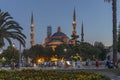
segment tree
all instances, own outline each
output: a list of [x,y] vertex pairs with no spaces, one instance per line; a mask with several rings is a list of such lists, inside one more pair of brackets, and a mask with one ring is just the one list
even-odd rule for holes
[[29,49],[29,57],[32,58],[33,62],[36,62],[38,58],[42,56],[42,57],[45,56],[45,51],[43,50],[45,50],[43,46],[38,44],[37,44],[33,46]]
[[113,60],[114,66],[116,64],[117,60],[117,29],[116,31],[117,23],[117,16],[116,11],[117,13],[117,6],[116,8],[117,4],[116,5],[117,1],[117,0],[105,0],[103,1],[111,2],[112,1],[112,6],[113,18],[113,22],[112,20],[113,24]]
[[48,47],[44,47],[41,45],[37,44],[33,46],[29,49],[25,49],[23,52],[22,56],[26,57],[24,58],[28,58],[28,57],[32,59],[32,62],[37,62],[38,58],[43,57],[46,59],[44,60],[49,60],[50,58],[53,54],[52,55],[53,51],[52,48]]
[[86,60],[88,58],[92,58],[92,56],[96,54],[96,49],[95,51],[94,46],[87,42],[84,42],[76,41],[76,46],[71,46],[71,49],[73,53],[72,55],[74,55],[79,54],[82,58],[82,60]]
[[101,42],[97,42],[97,40],[94,44],[95,47],[100,48],[104,48],[104,44]]
[[68,51],[70,51],[70,48],[68,44],[60,44],[62,45],[58,45],[56,48],[55,52],[58,57],[62,58],[63,57],[67,58],[72,54]]
[[30,53],[29,50],[30,49],[24,49],[22,53],[22,57],[23,56],[26,58],[28,58],[30,54],[28,53]]
[[105,60],[107,52],[107,50],[105,48],[104,44],[101,42],[97,42],[97,40],[94,44],[95,50],[99,50],[97,54],[98,54],[98,58],[101,60]]
[[11,46],[8,46],[6,50],[4,50],[1,56],[4,57],[5,57],[6,61],[7,64],[11,64],[11,62],[15,62],[18,63],[19,61],[19,51],[15,48]]
[[3,40],[7,40],[10,45],[12,45],[12,39],[16,39],[17,40],[25,47],[25,41],[26,37],[22,32],[23,28],[15,21],[13,20],[13,16],[12,18],[8,12],[2,12],[0,9],[0,48],[1,48],[5,45],[5,41]]

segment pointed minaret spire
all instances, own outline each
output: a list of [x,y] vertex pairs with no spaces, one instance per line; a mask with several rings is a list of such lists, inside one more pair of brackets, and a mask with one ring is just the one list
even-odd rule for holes
[[31,47],[34,46],[34,23],[33,14],[32,12],[31,19],[31,32],[30,34],[31,38],[31,42],[30,40]]
[[[31,19],[31,24],[35,25],[34,24],[34,21],[33,14],[32,12]],[[34,27],[34,26],[33,25],[33,27]]]
[[73,18],[73,22],[72,23],[73,29],[71,37],[72,37],[72,43],[75,47],[76,43],[76,39],[80,36],[76,35],[76,16],[75,9],[74,7]]
[[84,42],[84,31],[83,20],[82,22],[81,33],[81,42]]
[[76,16],[75,9],[74,7],[73,19],[73,21],[76,21]]
[[73,16],[73,20],[72,24],[73,28],[72,35],[76,35],[76,19],[75,8],[74,9]]

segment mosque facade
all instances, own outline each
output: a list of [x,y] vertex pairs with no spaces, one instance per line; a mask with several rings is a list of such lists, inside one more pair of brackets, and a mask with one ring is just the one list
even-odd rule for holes
[[69,44],[70,43],[70,39],[66,34],[61,31],[61,27],[58,27],[57,32],[56,32],[52,35],[48,35],[52,32],[50,31],[49,33],[49,29],[51,29],[50,25],[47,30],[48,34],[47,32],[47,38],[45,40],[45,46],[49,46],[53,48],[51,49],[55,49],[57,45],[64,44]]
[[[73,44],[75,46],[76,45],[76,41],[79,36],[77,35],[76,28],[76,15],[75,10],[74,8],[73,16],[72,29],[73,27],[72,32],[71,38],[70,38],[64,33],[62,31],[60,26],[58,27],[56,32],[52,34],[52,27],[50,26],[47,27],[47,37],[46,37],[44,42],[44,46],[49,46],[53,48],[53,49],[57,48],[55,47],[61,44]],[[34,46],[34,26],[33,15],[32,13],[31,22],[31,32],[30,37],[31,35],[31,42],[30,40],[31,47]],[[84,39],[83,26],[83,22],[82,24],[81,33],[81,40],[83,43]]]

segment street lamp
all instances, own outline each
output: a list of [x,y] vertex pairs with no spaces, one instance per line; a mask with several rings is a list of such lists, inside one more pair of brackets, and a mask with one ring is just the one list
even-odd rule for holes
[[14,52],[15,44],[13,42],[12,46],[13,52],[12,63],[10,64],[12,64],[11,68],[14,69],[15,67],[14,57],[15,53]]
[[20,48],[19,59],[19,68],[20,68],[22,63],[21,60],[21,42],[20,44]]
[[68,50],[65,48],[64,51],[65,52]]
[[13,42],[12,47],[15,48],[15,43],[14,44]]
[[15,54],[14,50],[15,46],[16,48],[15,43],[12,44],[13,53],[13,57],[14,59],[14,54]]
[[[67,51],[66,47],[65,49],[64,47],[64,53],[68,52]],[[64,54],[65,56],[66,59],[66,54]]]
[[[21,43],[20,46],[20,50],[19,57],[18,68],[20,68],[21,62]],[[16,48],[16,46],[13,42],[12,47],[15,48]],[[14,48],[13,50],[13,54],[15,55]]]

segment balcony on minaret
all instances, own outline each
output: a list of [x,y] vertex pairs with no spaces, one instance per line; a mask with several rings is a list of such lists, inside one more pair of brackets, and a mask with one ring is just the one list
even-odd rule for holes
[[76,31],[74,31],[73,30],[72,35],[76,35]]
[[31,46],[34,46],[34,41],[32,40],[31,42],[30,40]]
[[34,27],[34,24],[32,22],[31,27]]
[[76,22],[74,20],[72,23],[73,27],[76,27]]
[[34,31],[34,27],[31,27],[31,31],[35,32]]
[[73,21],[72,24],[76,24],[76,21]]

